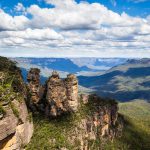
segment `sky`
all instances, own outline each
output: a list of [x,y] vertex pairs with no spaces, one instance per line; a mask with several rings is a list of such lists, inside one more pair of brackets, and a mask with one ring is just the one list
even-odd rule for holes
[[0,55],[10,57],[101,57],[105,58],[114,57],[135,58],[150,57],[150,0],[78,0],[9,0],[0,0]]

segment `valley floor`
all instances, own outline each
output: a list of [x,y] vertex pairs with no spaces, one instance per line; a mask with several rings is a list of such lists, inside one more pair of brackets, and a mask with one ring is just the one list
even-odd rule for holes
[[124,145],[126,147],[121,149],[142,150],[149,150],[150,148],[150,103],[147,102],[143,100],[135,100],[131,102],[121,103],[119,104],[120,112],[120,113],[124,115],[126,121],[125,124],[125,129],[123,135],[123,136],[118,142]]

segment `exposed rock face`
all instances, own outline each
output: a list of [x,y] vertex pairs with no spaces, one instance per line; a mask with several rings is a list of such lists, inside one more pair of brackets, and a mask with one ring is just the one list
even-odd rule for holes
[[67,111],[67,100],[65,84],[63,80],[61,79],[60,78],[57,72],[53,72],[51,77],[49,79],[47,83],[47,89],[46,98],[48,105],[46,106],[47,114],[48,116],[52,116],[54,117],[59,116],[65,112]]
[[[80,144],[80,150],[90,150],[91,146],[89,142],[90,141],[94,141],[98,140],[102,142],[106,142],[109,140],[107,139],[112,140],[116,137],[121,136],[122,134],[123,125],[121,120],[120,118],[119,120],[120,116],[118,116],[118,107],[116,102],[112,100],[109,100],[103,99],[94,95],[86,96],[88,95],[82,95],[80,99],[87,102],[82,105],[85,105],[88,112],[85,112],[89,115],[83,116],[83,117],[77,124],[73,132],[70,136],[68,140],[72,143],[74,143],[74,141],[80,141],[79,146]],[[101,144],[101,149],[103,149],[102,146]]]
[[68,102],[69,110],[75,112],[78,110],[78,104],[79,106],[78,99],[78,81],[75,75],[72,74],[68,75],[65,81],[66,88],[67,94],[66,93]]
[[28,91],[29,89],[28,93],[29,105],[32,110],[36,110],[38,106],[38,104],[42,98],[44,90],[45,89],[41,86],[40,81],[40,70],[36,68],[31,68],[31,69],[28,74],[27,78],[28,84]]
[[73,112],[77,111],[78,107],[78,84],[77,80],[75,76],[70,74],[70,76],[69,74],[65,80],[60,79],[59,75],[58,73],[54,71],[49,79],[47,83],[47,88],[46,99],[48,104],[46,108],[46,111],[48,116],[52,116],[54,117],[59,116],[64,113],[69,112]]
[[16,67],[15,63],[11,61],[6,58],[0,57],[0,108],[0,149],[3,150],[20,150],[22,146],[24,146],[29,143],[30,140],[32,136],[33,130],[33,124],[27,109],[25,102],[26,98],[27,98],[26,87],[24,83],[22,78],[20,69]]
[[[122,134],[122,125],[119,121],[118,112],[118,107],[117,103],[113,100],[107,100],[99,97],[95,95],[82,95],[79,99],[78,92],[78,81],[75,75],[69,74],[66,79],[61,79],[55,70],[46,82],[44,89],[45,89],[44,94],[40,97],[41,87],[39,74],[39,70],[31,69],[28,76],[29,86],[31,94],[31,101],[39,107],[43,103],[45,112],[48,117],[56,117],[64,115],[65,113],[68,114],[69,112],[79,113],[80,118],[75,124],[72,130],[70,131],[68,141],[74,145],[76,141],[80,141],[80,150],[89,150],[91,146],[89,145],[89,141],[94,141],[98,140],[100,141],[109,139],[112,140]],[[80,110],[77,109],[83,109],[82,111]],[[80,114],[84,114],[83,116]],[[79,101],[80,98],[80,103]]]
[[15,115],[12,109],[9,105],[3,106],[6,112],[6,114],[0,121],[0,149],[3,150],[20,150],[22,146],[24,146],[29,143],[33,133],[33,124],[29,117],[30,117],[28,113],[26,105],[24,101],[20,102],[19,102],[15,100],[11,102],[14,105],[16,110],[18,110],[18,116]]
[[45,86],[42,86],[40,83],[40,70],[35,68],[33,68],[29,71],[27,79],[28,80],[29,98],[29,106],[33,112],[38,110],[45,111],[47,116],[52,117],[56,117],[68,112],[76,112],[78,109],[78,82],[76,76],[71,74],[67,76],[67,78],[63,80],[63,79],[60,78],[58,73],[55,71],[53,71],[52,75],[46,82]]

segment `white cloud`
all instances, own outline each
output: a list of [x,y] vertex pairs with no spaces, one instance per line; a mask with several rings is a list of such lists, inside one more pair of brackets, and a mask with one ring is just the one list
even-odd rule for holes
[[51,4],[52,4],[58,7],[62,7],[62,6],[67,8],[68,6],[72,6],[76,4],[77,3],[73,0],[62,0],[64,1],[60,0],[45,0],[46,3]]
[[25,8],[22,3],[18,3],[14,8],[15,11],[21,12],[25,12],[26,9]]
[[[22,11],[22,13],[18,16],[13,17],[2,10],[0,10],[0,43],[1,47],[0,52],[1,55],[11,55],[11,51],[17,55],[47,56],[53,55],[60,56],[80,56],[113,57],[122,57],[149,56],[150,58],[150,46],[149,42],[150,32],[150,17],[145,18],[136,17],[132,17],[125,13],[125,12],[120,15],[108,9],[104,6],[98,3],[94,3],[90,4],[86,2],[82,2],[78,3],[73,0],[44,0],[49,4],[55,5],[53,8],[41,8],[36,5],[32,5],[28,8],[24,8],[24,6],[20,3],[15,7],[16,11]],[[24,12],[33,17],[27,18],[26,16],[23,12]],[[23,49],[21,50],[16,53],[17,49]],[[35,49],[37,52],[35,55]],[[4,51],[7,50],[8,52]]]
[[0,10],[0,31],[7,30],[20,30],[25,28],[25,26],[26,28],[29,22],[29,19],[26,17],[22,15],[20,16],[15,16],[13,17],[6,13],[1,9]]
[[22,38],[30,40],[42,40],[40,41],[49,40],[56,40],[63,39],[63,37],[59,34],[53,30],[48,28],[42,29],[33,29],[33,30],[29,28],[23,31],[4,31],[0,33],[0,37],[6,37],[4,38],[13,37]]

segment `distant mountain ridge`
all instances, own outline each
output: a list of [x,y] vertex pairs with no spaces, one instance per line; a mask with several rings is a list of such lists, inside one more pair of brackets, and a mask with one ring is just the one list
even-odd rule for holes
[[46,78],[51,74],[53,70],[56,70],[58,72],[59,72],[61,78],[65,78],[67,74],[71,73],[76,74],[76,76],[84,75],[85,76],[96,76],[101,74],[112,67],[117,65],[120,64],[124,63],[127,59],[117,58],[112,59],[98,58],[90,58],[86,57],[88,58],[11,58],[11,60],[15,61],[18,63],[18,67],[22,68],[22,69],[25,74],[25,70],[28,71],[29,71],[30,68],[39,68],[41,71],[41,76],[45,78]]
[[[144,58],[146,59],[126,59],[116,58],[112,59],[96,58],[12,58],[18,62],[18,66],[22,68],[23,76],[26,81],[26,75],[29,68],[39,68],[41,71],[41,82],[44,83],[47,78],[53,70],[57,70],[59,73],[61,78],[65,78],[67,74],[72,73],[76,74],[78,76],[80,87],[80,92],[96,93],[105,97],[112,97],[117,99],[121,101],[128,101],[139,98],[141,99],[145,99],[149,101],[150,97],[150,59]],[[103,68],[105,70],[100,70]]]
[[138,63],[141,64],[150,64],[150,59],[148,58],[145,58],[141,59],[131,59],[127,60],[127,63],[134,64]]
[[112,68],[101,75],[97,76],[90,77],[80,76],[78,77],[79,81],[79,84],[87,88],[89,88],[93,90],[100,95],[104,96],[105,97],[112,97],[117,99],[121,101],[129,101],[135,99],[144,99],[150,101],[150,59],[140,59],[136,60],[132,59],[121,65]]
[[49,68],[53,70],[57,70],[67,72],[68,70],[69,67],[71,73],[73,73],[84,70],[86,71],[90,71],[91,69],[85,66],[80,67],[73,63],[70,59],[60,58],[18,58],[20,59],[16,58],[15,59],[16,61],[22,63],[22,62],[27,63],[34,64],[32,65],[37,65],[41,67]]

